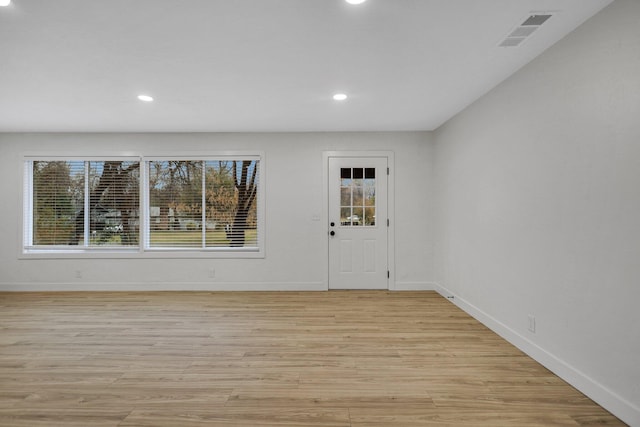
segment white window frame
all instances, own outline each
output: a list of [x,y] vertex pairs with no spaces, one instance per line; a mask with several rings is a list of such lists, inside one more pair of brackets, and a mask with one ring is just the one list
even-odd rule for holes
[[[263,178],[263,156],[256,155],[238,154],[239,155],[195,156],[153,156],[145,157],[141,170],[143,176],[142,183],[142,198],[144,198],[144,223],[143,240],[141,240],[144,252],[169,252],[173,251],[178,252],[200,251],[214,253],[225,253],[250,254],[263,252],[264,213]],[[150,247],[150,226],[149,222],[150,214],[150,204],[149,200],[150,192],[148,175],[150,162],[155,161],[195,161],[199,162],[216,161],[235,161],[250,160],[258,162],[258,186],[256,202],[257,212],[257,247],[240,248],[222,247],[184,248],[174,247]],[[205,174],[203,174],[203,191],[205,187],[204,184]],[[206,215],[204,208],[202,216]]]
[[[23,182],[22,203],[23,209],[21,229],[22,233],[20,259],[65,258],[121,258],[125,259],[136,258],[265,258],[265,153],[256,151],[246,152],[227,151],[209,153],[202,155],[185,155],[177,152],[151,156],[138,155],[74,156],[25,154],[22,156],[23,170]],[[257,247],[243,248],[219,247],[199,248],[149,247],[149,218],[150,218],[148,169],[150,161],[166,161],[168,160],[200,161],[237,160],[255,160],[259,162],[256,204],[257,212]],[[132,247],[80,247],[58,246],[33,246],[33,161],[111,161],[140,161],[139,245]]]

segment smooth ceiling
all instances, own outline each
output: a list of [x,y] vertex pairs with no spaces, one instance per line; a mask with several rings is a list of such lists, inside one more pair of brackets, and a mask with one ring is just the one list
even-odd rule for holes
[[[172,132],[357,131],[433,130],[445,122],[611,2],[611,0],[374,0],[353,7],[342,0],[225,0],[14,0],[9,7],[0,8],[0,131]],[[554,12],[553,17],[517,48],[498,47],[499,43],[532,12]],[[338,91],[349,94],[348,101],[336,102],[331,96]],[[143,103],[135,97],[142,93],[154,96],[154,103]]]

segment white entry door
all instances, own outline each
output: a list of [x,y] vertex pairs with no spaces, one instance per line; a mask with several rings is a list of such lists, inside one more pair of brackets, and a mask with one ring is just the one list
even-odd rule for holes
[[386,157],[357,158],[343,157],[328,157],[329,174],[328,192],[329,200],[329,289],[388,289],[388,227],[387,204],[388,171]]

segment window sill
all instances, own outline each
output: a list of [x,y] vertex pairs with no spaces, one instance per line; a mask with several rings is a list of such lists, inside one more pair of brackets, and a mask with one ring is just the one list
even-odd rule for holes
[[157,248],[141,250],[139,248],[131,249],[101,249],[35,249],[32,248],[23,250],[19,258],[22,259],[201,259],[250,259],[265,258],[264,251],[257,248],[238,248],[236,249],[228,248],[195,249]]

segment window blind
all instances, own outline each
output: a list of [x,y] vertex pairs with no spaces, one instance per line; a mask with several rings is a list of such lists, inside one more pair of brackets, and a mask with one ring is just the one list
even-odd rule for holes
[[85,175],[85,165],[83,161],[33,161],[32,189],[33,205],[32,220],[32,245],[39,246],[70,245],[73,240],[78,227],[83,231],[84,223],[84,218],[81,214],[84,205]]
[[258,216],[257,203],[259,183],[259,159],[238,159],[176,160],[163,159],[148,161],[148,220],[148,247],[159,249],[221,249],[250,250],[258,248]]
[[140,161],[91,161],[87,163],[89,184],[86,209],[89,213],[88,218],[88,232],[89,246],[138,246],[139,236],[139,199],[140,195],[139,186],[140,174],[139,169]]
[[31,199],[31,246],[37,247],[56,246],[80,247],[84,248],[118,246],[137,246],[139,239],[139,161],[107,160],[96,161],[82,160],[38,160],[32,162]]

